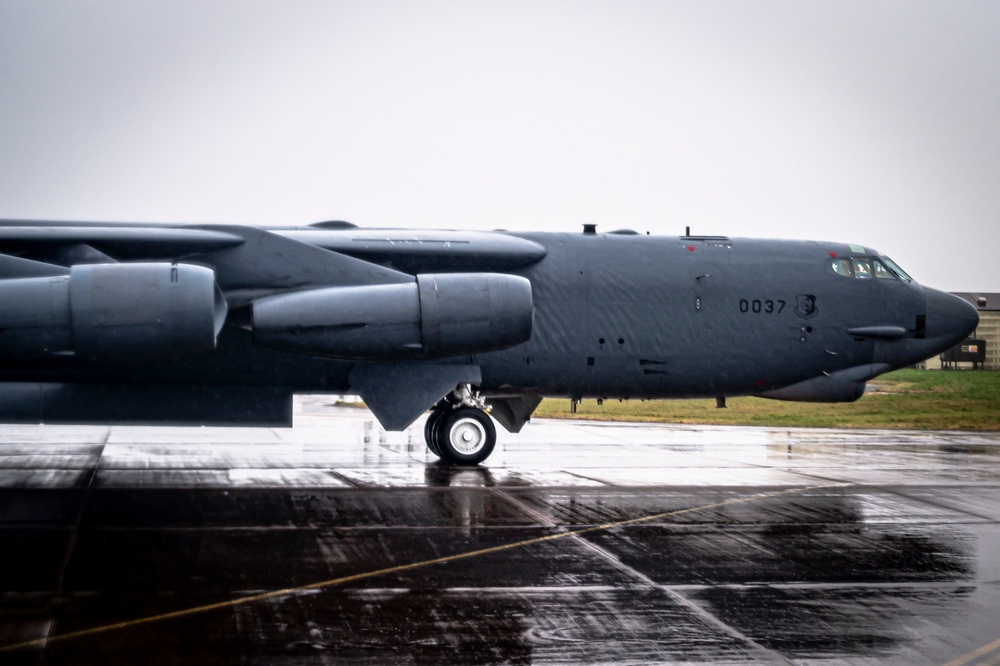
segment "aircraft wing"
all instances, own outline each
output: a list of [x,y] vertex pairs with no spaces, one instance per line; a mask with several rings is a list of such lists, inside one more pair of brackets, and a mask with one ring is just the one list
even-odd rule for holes
[[225,324],[251,330],[254,346],[351,363],[348,391],[359,393],[387,429],[402,429],[459,384],[480,382],[480,368],[468,360],[471,354],[514,346],[530,338],[533,313],[530,282],[506,271],[540,261],[546,250],[537,244],[511,236],[470,232],[364,231],[344,224],[271,231],[252,227],[221,225],[184,226],[18,221],[0,220],[0,360],[21,367],[96,367],[137,363],[149,358],[212,354]]

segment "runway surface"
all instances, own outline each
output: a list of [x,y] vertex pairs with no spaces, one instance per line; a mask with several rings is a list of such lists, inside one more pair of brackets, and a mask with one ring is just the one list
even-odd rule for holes
[[367,411],[330,407],[327,397],[302,400],[294,429],[0,426],[0,664],[254,664],[587,663],[1000,664],[1000,434],[731,428],[537,421],[515,437],[502,432],[495,454],[480,468],[443,468],[422,444],[422,420],[406,433],[382,433]]

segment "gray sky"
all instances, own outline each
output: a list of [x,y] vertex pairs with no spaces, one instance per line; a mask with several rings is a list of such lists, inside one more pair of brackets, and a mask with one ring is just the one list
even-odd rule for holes
[[871,245],[890,255],[921,282],[949,290],[1000,290],[1000,1],[803,1],[773,2],[561,1],[351,2],[5,0],[0,6],[0,217],[277,224],[346,219],[363,226],[577,231],[587,221],[606,231],[624,227],[664,234],[696,233],[831,240]]

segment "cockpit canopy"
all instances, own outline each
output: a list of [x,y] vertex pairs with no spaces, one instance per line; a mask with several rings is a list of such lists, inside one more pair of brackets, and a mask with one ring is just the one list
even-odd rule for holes
[[858,256],[860,257],[847,257],[835,258],[832,263],[833,271],[838,275],[845,277],[851,277],[859,279],[875,279],[898,280],[908,283],[912,282],[912,278],[889,258],[884,256],[876,257]]

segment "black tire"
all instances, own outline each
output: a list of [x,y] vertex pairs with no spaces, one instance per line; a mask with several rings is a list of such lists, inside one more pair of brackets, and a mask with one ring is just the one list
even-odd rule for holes
[[434,409],[428,417],[425,423],[424,432],[425,441],[429,450],[436,455],[440,457],[441,455],[438,448],[437,441],[437,435],[436,430],[442,418],[447,412],[447,410],[441,409]]
[[441,459],[446,463],[462,465],[476,465],[487,459],[494,449],[496,442],[496,430],[490,417],[484,412],[478,409],[466,407],[445,412],[442,419],[436,425],[435,439]]

